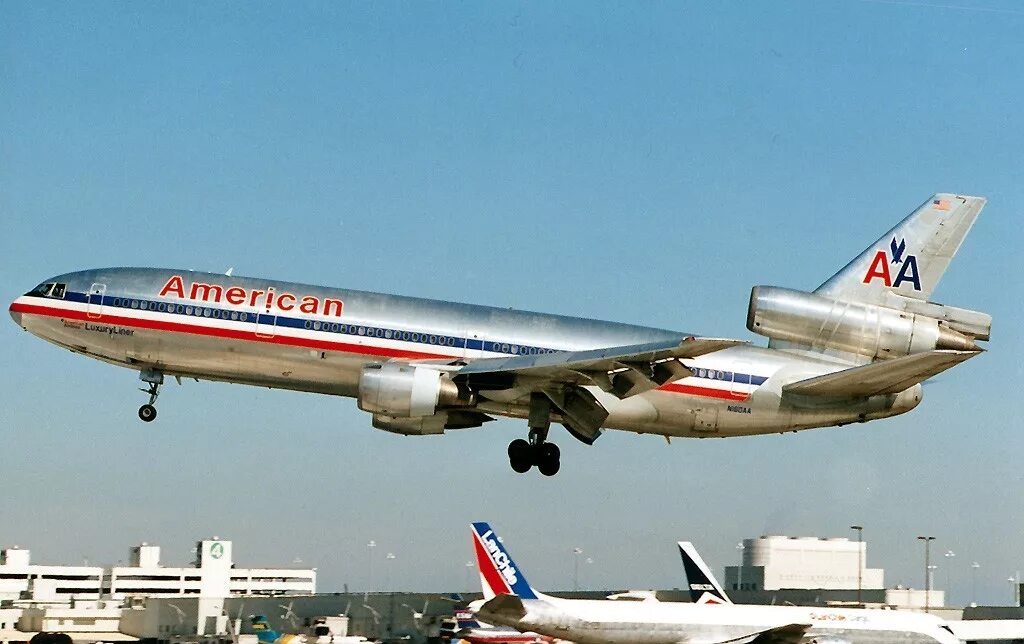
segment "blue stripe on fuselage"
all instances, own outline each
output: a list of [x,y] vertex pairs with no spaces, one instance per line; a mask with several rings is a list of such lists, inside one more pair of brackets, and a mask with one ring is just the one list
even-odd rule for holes
[[[474,350],[513,355],[526,355],[558,352],[560,349],[488,340],[470,339],[442,334],[425,333],[390,327],[383,327],[291,317],[277,314],[253,313],[204,305],[174,303],[109,295],[103,295],[100,305],[120,310],[144,310],[190,318],[198,317],[235,322],[257,323],[263,325],[353,336],[375,338],[431,347]],[[694,378],[761,386],[768,377],[704,368],[695,368]],[[80,303],[88,303],[91,295],[68,290],[63,300]],[[42,296],[33,296],[45,301],[55,299]]]

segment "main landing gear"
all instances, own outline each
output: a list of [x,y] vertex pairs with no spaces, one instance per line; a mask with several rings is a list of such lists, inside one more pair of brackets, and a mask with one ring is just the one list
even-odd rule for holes
[[529,440],[517,439],[511,442],[508,447],[508,453],[510,464],[513,470],[519,473],[525,473],[535,465],[544,476],[552,476],[560,470],[560,451],[557,445],[546,441],[550,425],[551,403],[545,394],[534,393],[531,397],[529,420]]
[[164,380],[163,373],[155,370],[148,369],[140,371],[140,380],[149,384],[148,388],[139,390],[150,395],[149,402],[139,407],[138,414],[140,419],[145,422],[151,422],[157,417],[157,411],[154,405],[158,397],[160,388]]

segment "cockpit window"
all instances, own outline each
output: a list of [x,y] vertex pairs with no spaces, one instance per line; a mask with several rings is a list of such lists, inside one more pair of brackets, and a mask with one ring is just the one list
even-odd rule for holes
[[66,289],[66,283],[45,283],[39,285],[26,295],[58,299],[62,299],[65,297]]

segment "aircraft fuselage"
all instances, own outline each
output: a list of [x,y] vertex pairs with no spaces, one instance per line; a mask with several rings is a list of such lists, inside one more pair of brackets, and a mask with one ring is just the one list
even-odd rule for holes
[[[155,370],[163,374],[343,396],[356,397],[361,367],[368,363],[394,360],[445,362],[468,361],[481,358],[630,345],[678,337],[676,331],[579,318],[251,278],[187,271],[144,268],[112,268],[76,272],[52,278],[44,283],[63,285],[59,293],[31,292],[14,300],[9,310],[17,323],[33,334],[78,353],[135,370]],[[694,375],[622,400],[595,387],[588,388],[609,411],[605,427],[668,436],[718,437],[782,432],[863,421],[895,415],[912,409],[922,398],[919,385],[898,394],[841,402],[788,400],[780,392],[786,383],[844,369],[851,365],[819,356],[741,345],[683,361]],[[495,396],[479,400],[475,409],[492,414],[526,418],[530,410],[522,403]]]

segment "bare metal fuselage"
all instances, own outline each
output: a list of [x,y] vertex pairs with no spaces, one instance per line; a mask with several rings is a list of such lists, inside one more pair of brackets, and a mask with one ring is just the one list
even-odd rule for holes
[[680,642],[737,642],[782,641],[767,637],[755,638],[756,633],[792,624],[809,626],[801,641],[847,642],[851,644],[954,644],[959,641],[935,616],[899,611],[778,606],[730,605],[703,605],[669,602],[637,602],[602,600],[567,600],[546,597],[542,599],[522,600],[526,613],[520,617],[482,610],[477,614],[482,620],[542,634],[582,644],[676,644]]
[[[154,369],[166,374],[327,394],[356,397],[360,370],[366,363],[392,360],[452,362],[488,357],[622,346],[669,339],[680,335],[674,331],[586,319],[215,274],[147,268],[111,268],[71,273],[48,280],[67,285],[60,298],[28,294],[12,302],[11,314],[24,329],[58,345],[107,362],[139,370]],[[705,437],[762,434],[844,424],[896,415],[912,409],[922,398],[919,384],[899,394],[849,400],[805,400],[781,395],[784,384],[843,369],[851,365],[818,355],[747,346],[736,346],[684,362],[695,374],[654,390],[621,400],[596,388],[589,388],[609,412],[605,427],[642,433]],[[481,398],[476,408],[482,412],[524,418],[529,410],[509,394]]]

